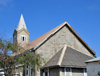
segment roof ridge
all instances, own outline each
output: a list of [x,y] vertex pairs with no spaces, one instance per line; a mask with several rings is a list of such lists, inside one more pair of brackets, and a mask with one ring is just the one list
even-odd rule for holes
[[36,49],[44,42],[50,37],[54,34],[61,28],[66,25],[68,26],[70,30],[74,33],[77,38],[78,36],[78,38],[83,45],[90,50],[90,51],[94,56],[96,54],[89,46],[77,33],[70,25],[67,21],[64,22],[53,29],[39,37],[28,44],[31,44],[31,46],[32,47],[28,48],[26,44],[25,47],[27,47],[26,49],[30,49],[30,48],[34,47],[34,49]]
[[49,38],[52,36],[54,35],[52,34],[54,34],[60,30],[63,26],[68,26],[69,30],[73,32],[73,33],[85,47],[89,49],[92,54],[95,55],[96,54],[89,46],[77,33],[70,25],[66,20],[65,22],[64,22],[51,30],[41,36],[30,42],[24,46],[22,47],[26,50],[30,50],[28,49],[34,48],[35,51],[39,46],[40,46]]
[[[47,36],[44,40],[44,41],[43,41],[40,43],[39,44],[39,45],[36,45],[38,46],[35,48],[33,49],[36,49],[42,42],[43,43],[46,39],[50,38],[48,37],[52,35],[56,32],[56,31],[63,27],[67,22],[65,20],[65,22],[59,25],[59,28],[57,25],[58,28],[52,32],[51,31],[50,35]],[[52,28],[52,30],[53,30],[53,29]]]
[[67,48],[67,44],[65,44],[61,54],[58,62],[57,65],[61,65],[65,52]]
[[[33,44],[31,43],[34,42],[34,41],[48,33],[50,33],[42,40],[44,41],[42,41],[34,47],[34,50],[38,48],[36,47],[38,47],[46,40],[57,31],[61,28],[66,24],[68,24],[70,26],[66,20],[65,22],[64,22],[51,30],[44,34],[32,41],[25,45],[24,48],[29,44]],[[33,47],[32,45],[31,49]]]

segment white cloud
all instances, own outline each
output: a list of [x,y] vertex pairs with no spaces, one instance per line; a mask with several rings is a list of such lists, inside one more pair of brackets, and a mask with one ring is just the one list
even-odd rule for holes
[[0,5],[6,6],[11,2],[14,0],[0,0]]
[[94,4],[90,6],[88,6],[89,11],[90,10],[100,10],[100,6],[96,5],[98,4]]

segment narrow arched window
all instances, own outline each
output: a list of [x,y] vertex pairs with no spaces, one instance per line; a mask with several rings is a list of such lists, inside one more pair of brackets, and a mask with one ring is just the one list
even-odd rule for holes
[[21,35],[21,39],[19,40],[23,41],[26,41],[26,36],[25,35]]

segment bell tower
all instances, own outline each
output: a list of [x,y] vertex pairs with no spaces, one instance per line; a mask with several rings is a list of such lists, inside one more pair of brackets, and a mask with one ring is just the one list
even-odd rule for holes
[[29,43],[30,39],[30,34],[28,30],[27,29],[24,19],[22,13],[21,15],[17,29],[15,28],[13,35],[13,43],[19,44],[19,45],[23,47],[25,45],[28,43]]

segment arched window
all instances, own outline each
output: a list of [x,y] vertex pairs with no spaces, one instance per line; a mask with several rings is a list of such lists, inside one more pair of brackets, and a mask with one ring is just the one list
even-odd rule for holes
[[24,41],[26,42],[26,38],[28,38],[24,35],[21,35],[21,39],[19,40]]

